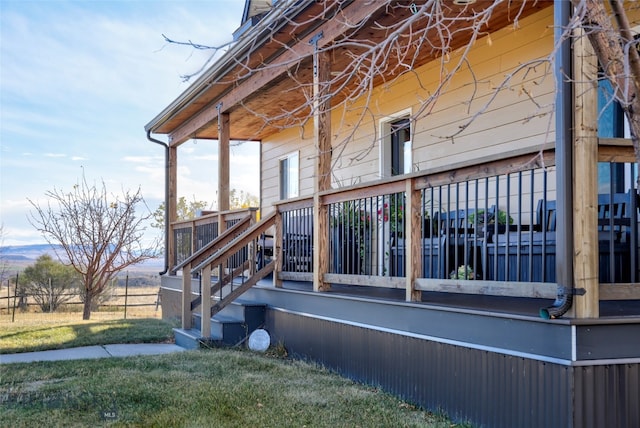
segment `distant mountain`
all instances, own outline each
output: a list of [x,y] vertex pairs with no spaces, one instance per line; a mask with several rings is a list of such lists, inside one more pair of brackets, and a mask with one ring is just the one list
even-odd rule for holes
[[[61,245],[53,246],[49,244],[37,244],[33,245],[13,246],[0,246],[0,255],[5,261],[17,263],[21,265],[28,265],[36,261],[37,258],[45,254],[49,254],[52,258],[57,259],[57,256],[55,250],[57,249],[59,254],[63,255],[65,253]],[[132,268],[133,269],[145,269],[160,270],[164,262],[162,258],[158,258],[149,260]]]
[[[33,245],[13,246],[4,246],[0,247],[0,255],[7,260],[35,260],[43,254],[48,254],[55,258],[56,256],[55,251],[53,246],[49,244],[37,244]],[[62,250],[62,246],[56,246],[57,250]]]

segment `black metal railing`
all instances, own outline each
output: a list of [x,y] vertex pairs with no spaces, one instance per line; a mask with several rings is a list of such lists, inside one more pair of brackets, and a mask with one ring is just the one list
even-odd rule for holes
[[[421,202],[419,220],[414,226],[421,229],[422,278],[556,283],[556,194],[550,176],[555,173],[552,165],[458,181],[439,183],[437,179],[419,189]],[[337,198],[341,201],[328,204],[329,237],[329,273],[357,275],[403,277],[406,269],[406,192],[383,192],[384,185],[377,184],[366,191],[374,196],[353,199]],[[611,187],[611,191],[598,195],[599,265],[599,278],[602,283],[638,282],[638,198],[634,184],[638,174],[636,164],[625,164],[626,186],[622,192]]]
[[313,212],[311,206],[286,209],[281,212],[282,224],[282,271],[287,272],[313,272]]

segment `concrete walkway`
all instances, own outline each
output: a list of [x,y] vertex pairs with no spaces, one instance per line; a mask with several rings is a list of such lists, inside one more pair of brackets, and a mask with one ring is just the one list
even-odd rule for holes
[[40,361],[51,361],[106,358],[111,357],[121,357],[143,355],[156,355],[183,351],[186,349],[174,344],[111,344],[113,345],[91,346],[65,349],[13,354],[4,354],[0,355],[0,364],[17,363],[24,363]]

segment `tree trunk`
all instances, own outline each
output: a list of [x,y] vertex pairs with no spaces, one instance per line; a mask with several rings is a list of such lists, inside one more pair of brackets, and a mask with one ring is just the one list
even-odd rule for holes
[[89,320],[91,315],[91,310],[93,298],[93,294],[88,291],[87,291],[84,302],[83,311],[83,320]]

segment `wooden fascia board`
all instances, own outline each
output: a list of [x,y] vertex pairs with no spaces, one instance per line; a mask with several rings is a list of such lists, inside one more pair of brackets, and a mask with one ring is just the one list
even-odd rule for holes
[[322,30],[324,36],[318,40],[318,47],[323,48],[330,44],[344,33],[345,29],[349,29],[366,19],[384,6],[384,2],[367,2],[355,1],[343,10],[339,11],[333,18],[323,23],[314,32],[286,50],[274,60],[273,66],[258,70],[226,94],[210,103],[191,118],[169,134],[169,144],[178,145],[193,137],[205,126],[216,121],[218,112],[216,106],[222,103],[221,112],[228,112],[252,94],[280,77],[304,59],[313,54],[314,46],[309,41]]

